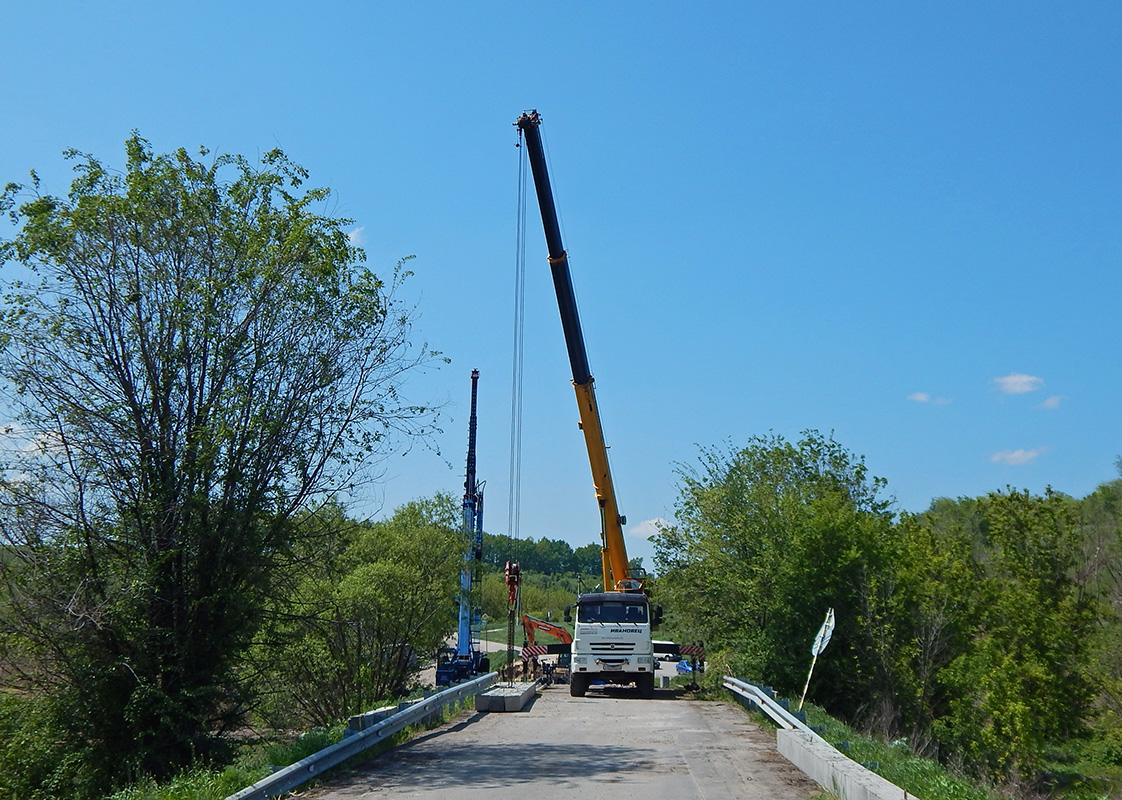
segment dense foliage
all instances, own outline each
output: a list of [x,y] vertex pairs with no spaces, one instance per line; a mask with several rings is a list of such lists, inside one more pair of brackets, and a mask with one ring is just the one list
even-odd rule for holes
[[856,622],[866,598],[867,577],[884,567],[892,530],[888,502],[878,496],[884,482],[867,476],[864,466],[831,440],[812,433],[795,445],[777,436],[753,439],[746,447],[730,452],[709,448],[701,453],[701,469],[680,468],[681,494],[677,508],[678,524],[663,531],[655,542],[660,598],[673,610],[677,628],[727,651],[731,672],[746,677],[761,676],[781,687],[800,687],[807,671],[810,640],[829,606],[834,608],[839,621],[831,658],[821,663],[819,703],[853,710],[864,701],[866,687],[877,682],[869,655],[870,642]]
[[869,476],[862,462],[831,439],[810,431],[796,444],[777,436],[753,439],[742,449],[701,451],[700,469],[681,467],[677,522],[659,534],[656,555],[660,587],[679,634],[704,636],[722,669],[769,682],[792,697],[801,694],[811,659],[810,644],[827,608],[834,607],[838,625],[828,649],[819,660],[808,695],[826,708],[866,728],[908,738],[913,747],[990,781],[1043,788],[1062,768],[1094,750],[1101,762],[1122,764],[1118,730],[1119,644],[1118,587],[1122,534],[1122,480],[1106,485],[1082,501],[1048,491],[1042,497],[1011,489],[974,499],[938,499],[924,514],[893,516],[880,494],[885,482]]
[[0,586],[0,656],[11,681],[49,706],[42,713],[61,722],[60,738],[86,778],[77,793],[92,794],[143,774],[163,777],[194,761],[224,757],[224,732],[239,726],[252,698],[242,660],[297,553],[308,550],[307,512],[349,485],[404,437],[423,435],[433,422],[431,410],[406,404],[398,395],[402,380],[434,355],[410,344],[411,311],[394,298],[405,272],[386,282],[362,266],[363,254],[347,238],[348,221],[316,213],[329,193],[300,188],[306,173],[277,150],[266,154],[259,169],[241,157],[155,153],[135,134],[127,143],[126,171],[114,172],[92,157],[72,152],[77,174],[66,197],[40,193],[37,178],[27,187],[8,185],[0,202],[17,227],[14,240],[0,244],[0,260],[23,279],[8,283],[0,311],[0,377],[9,444],[0,467]]
[[349,716],[377,707],[381,701],[404,695],[421,662],[428,661],[455,626],[462,549],[459,508],[447,494],[430,499],[413,501],[397,509],[388,519],[372,523],[352,523],[337,511],[321,521],[333,543],[327,554],[309,562],[276,607],[272,623],[253,652],[253,659],[261,669],[259,685],[264,694],[259,712],[273,727],[290,728],[330,725]]

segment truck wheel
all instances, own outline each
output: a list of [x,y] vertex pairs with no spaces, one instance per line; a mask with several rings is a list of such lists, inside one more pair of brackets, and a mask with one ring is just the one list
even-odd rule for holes
[[590,682],[590,676],[585,673],[573,673],[570,677],[570,695],[574,697],[584,697]]
[[641,673],[637,679],[637,685],[640,697],[644,699],[652,699],[654,695],[655,681],[655,677],[653,673]]

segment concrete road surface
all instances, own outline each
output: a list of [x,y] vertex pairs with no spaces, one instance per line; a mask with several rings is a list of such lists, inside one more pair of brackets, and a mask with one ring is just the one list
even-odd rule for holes
[[367,762],[355,772],[301,795],[318,800],[353,800],[382,797],[466,799],[518,796],[538,800],[548,796],[612,800],[640,797],[644,800],[733,800],[801,800],[818,794],[818,786],[776,752],[773,732],[761,728],[731,703],[695,701],[676,697],[672,690],[657,690],[654,700],[640,700],[630,688],[590,692],[586,698],[571,698],[565,685],[548,688],[521,713],[481,713],[466,711],[442,727]]

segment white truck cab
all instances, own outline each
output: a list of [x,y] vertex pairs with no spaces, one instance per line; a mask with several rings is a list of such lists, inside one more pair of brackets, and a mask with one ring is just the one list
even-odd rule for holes
[[657,625],[660,608],[652,610],[647,595],[640,593],[616,592],[581,594],[576,605],[566,609],[566,621],[574,621],[574,635],[571,647],[572,659],[570,693],[576,697],[583,697],[592,681],[616,684],[635,684],[643,698],[653,697],[656,663],[652,637],[652,621]]

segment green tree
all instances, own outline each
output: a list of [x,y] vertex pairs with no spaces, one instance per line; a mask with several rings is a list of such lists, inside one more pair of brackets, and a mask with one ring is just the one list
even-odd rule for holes
[[1077,503],[1082,533],[1082,562],[1086,578],[1094,583],[1115,607],[1122,607],[1122,478],[1101,485],[1092,493]]
[[1090,495],[1078,502],[1082,540],[1081,576],[1105,602],[1101,623],[1103,634],[1096,660],[1102,680],[1102,694],[1096,726],[1112,759],[1117,763],[1122,763],[1122,615],[1119,611],[1122,607],[1122,480],[1117,479],[1100,486]]
[[380,701],[404,694],[421,661],[435,652],[456,624],[461,554],[460,509],[449,495],[438,495],[431,499],[414,501],[399,508],[386,520],[363,524],[350,523],[338,512],[324,521],[341,543],[336,556],[317,565],[308,565],[292,595],[284,598],[278,625],[257,652],[267,665],[272,693],[266,705],[275,724],[327,725],[370,708]]
[[301,189],[306,173],[277,150],[266,154],[260,169],[240,157],[156,153],[136,134],[126,142],[127,169],[115,173],[90,155],[69,152],[77,174],[66,197],[42,194],[35,175],[29,188],[9,184],[1,200],[18,229],[14,239],[0,245],[0,261],[21,265],[28,277],[8,284],[0,320],[0,366],[12,435],[23,444],[9,451],[0,482],[0,533],[23,566],[2,568],[14,610],[2,620],[7,642],[22,642],[21,659],[8,665],[64,706],[71,743],[97,777],[90,794],[144,773],[161,776],[222,750],[219,734],[239,724],[247,695],[237,664],[257,628],[277,571],[301,535],[295,512],[347,488],[400,438],[424,435],[435,420],[431,410],[401,400],[402,381],[435,355],[410,343],[411,313],[395,295],[407,273],[399,269],[387,283],[362,266],[363,254],[347,240],[346,221],[316,212],[330,196],[326,189]]
[[876,578],[863,619],[873,643],[880,673],[886,677],[877,727],[892,735],[905,732],[913,748],[924,755],[939,756],[939,742],[933,731],[934,721],[948,713],[949,694],[940,679],[942,670],[966,650],[974,633],[978,602],[979,561],[974,558],[975,501],[964,500],[957,502],[942,498],[935,501],[927,512],[919,515],[904,515],[895,529],[888,568]]
[[1098,619],[1095,600],[1079,579],[1079,532],[1075,506],[1070,498],[1048,490],[1042,498],[1013,490],[990,494],[978,503],[987,550],[985,562],[979,565],[976,614],[969,646],[948,665],[939,678],[951,695],[948,714],[935,721],[936,733],[974,770],[997,781],[1029,780],[1046,763],[1050,749],[1088,735],[1087,723],[1096,694],[1094,658]]
[[601,571],[601,546],[597,544],[585,545],[574,550],[568,542],[544,538],[538,539],[514,539],[506,535],[484,533],[483,561],[492,568],[502,570],[508,560],[520,563],[524,571],[554,575],[577,573],[588,575],[599,575]]
[[587,544],[575,549],[573,555],[572,572],[585,576],[602,576],[602,546],[598,544]]
[[878,497],[885,481],[869,476],[862,460],[851,455],[832,439],[810,430],[795,444],[777,435],[753,438],[743,449],[703,449],[700,470],[684,466],[679,469],[680,487],[675,524],[662,530],[655,540],[659,591],[672,617],[671,632],[686,640],[704,639],[713,651],[724,649],[728,667],[744,677],[764,680],[791,694],[801,691],[810,661],[809,647],[828,607],[836,609],[837,627],[827,656],[820,660],[811,694],[840,714],[855,714],[879,688],[878,676],[872,672],[871,644],[860,620],[871,577],[882,569],[892,522],[888,501]]

